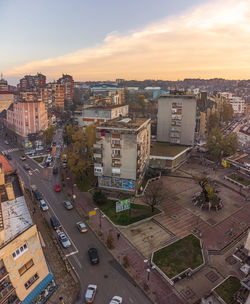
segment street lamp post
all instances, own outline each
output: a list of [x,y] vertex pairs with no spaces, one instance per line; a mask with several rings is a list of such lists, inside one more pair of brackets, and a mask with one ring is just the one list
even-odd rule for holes
[[93,209],[97,211],[98,209],[99,213],[99,228],[101,232],[102,226],[102,218],[103,218],[107,217],[103,214],[102,213],[100,209],[99,208],[95,208]]
[[149,284],[150,279],[150,275],[151,271],[152,270],[156,268],[155,266],[151,264],[151,259],[146,259],[145,258],[144,263],[147,263],[147,267],[148,266],[146,270],[147,272],[147,281]]

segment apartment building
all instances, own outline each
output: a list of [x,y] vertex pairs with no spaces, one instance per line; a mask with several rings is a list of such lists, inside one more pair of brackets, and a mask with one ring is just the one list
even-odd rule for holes
[[0,155],[0,196],[1,200],[0,217],[0,304],[30,304],[38,296],[45,300],[56,288],[53,275],[49,269],[42,250],[37,229],[33,223],[28,209],[26,203],[20,183],[15,171],[7,161],[3,155]]
[[0,114],[3,110],[7,110],[10,105],[14,102],[14,97],[13,93],[11,93],[8,89],[8,85],[7,81],[2,78],[2,76],[1,75],[0,84]]
[[94,157],[94,172],[97,177],[98,175],[98,187],[103,188],[128,192],[136,192],[140,186],[144,176],[149,161],[151,132],[151,123],[150,119],[140,118],[133,119],[126,117],[128,118],[119,118],[107,121],[97,128],[97,141],[94,146],[95,150]]
[[20,102],[15,102],[11,105],[7,111],[7,116],[4,122],[7,128],[11,129],[13,131],[18,135],[22,137],[26,137],[30,134],[37,133],[42,130],[48,129],[48,118],[47,111],[43,102],[33,101],[27,102],[29,101],[18,101]]
[[157,141],[162,142],[169,142],[175,144],[189,145],[193,145],[195,136],[196,116],[196,100],[194,96],[190,95],[175,95],[167,94],[159,97],[158,102],[158,108],[157,131]]
[[85,108],[83,108],[81,113],[79,113],[80,115],[74,115],[75,121],[78,125],[79,126],[84,127],[90,124],[97,123],[102,123],[112,119],[118,118],[118,117],[122,116],[124,117],[128,115],[128,110],[129,106],[127,105],[122,106],[118,105],[115,105],[111,106],[96,106]]
[[243,147],[247,147],[246,148],[250,147],[250,126],[246,126],[248,125],[244,126],[237,132],[238,143]]
[[61,78],[58,79],[57,83],[65,86],[65,99],[70,102],[74,101],[73,100],[73,99],[74,81],[72,76],[65,74],[63,74]]
[[31,75],[27,75],[20,79],[19,86],[20,91],[24,91],[28,89],[31,89],[45,86],[46,84],[46,76],[39,73],[36,73],[38,74],[33,76]]

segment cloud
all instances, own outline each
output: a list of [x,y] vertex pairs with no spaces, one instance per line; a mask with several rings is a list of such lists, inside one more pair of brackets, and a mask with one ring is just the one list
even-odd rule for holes
[[109,33],[101,44],[58,57],[39,61],[30,62],[24,65],[15,67],[3,74],[7,76],[19,76],[30,73],[42,72],[50,78],[57,78],[61,72],[72,74],[75,80],[100,80],[120,78],[133,79],[158,78],[163,79],[182,79],[186,77],[215,77],[236,78],[240,79],[249,77],[250,69],[250,0],[222,0],[210,2],[176,16],[171,17],[149,26],[139,31],[131,33],[125,36],[121,36],[116,32]]

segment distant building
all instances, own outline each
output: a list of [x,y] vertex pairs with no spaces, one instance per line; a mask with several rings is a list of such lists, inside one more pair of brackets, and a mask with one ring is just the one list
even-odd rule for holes
[[91,93],[93,93],[93,95],[98,94],[102,94],[106,92],[106,93],[113,91],[117,91],[119,90],[119,86],[114,84],[97,84],[99,85],[95,85],[91,87]]
[[246,110],[246,107],[245,100],[244,100],[240,97],[233,97],[229,99],[230,103],[232,106],[234,113],[234,114],[238,115],[236,114],[244,114]]
[[117,118],[121,116],[124,117],[128,115],[128,110],[129,106],[127,105],[115,105],[111,106],[96,106],[85,108],[83,108],[81,114],[75,115],[75,122],[77,122],[78,126],[84,127],[90,124],[97,123],[102,123],[107,121],[113,119]]
[[46,261],[42,250],[38,233],[36,226],[32,221],[23,193],[18,177],[14,170],[6,160],[3,155],[0,155],[0,180],[1,200],[0,223],[0,287],[1,285],[0,295],[1,303],[5,304],[9,303],[18,304],[31,304],[35,298],[45,294],[49,295],[56,287],[54,281],[54,277],[49,268]]
[[52,106],[56,107],[57,108],[64,109],[64,104],[66,97],[66,88],[64,84],[53,83],[51,84],[52,92]]
[[38,74],[34,76],[28,75],[25,76],[21,79],[20,80],[19,87],[20,91],[24,91],[28,89],[32,89],[42,87],[46,85],[46,76],[39,73],[36,73]]
[[194,96],[190,95],[162,95],[158,100],[158,109],[157,132],[157,141],[162,142],[169,142],[175,144],[190,145],[194,144],[195,131],[196,121],[196,100]]
[[149,160],[151,132],[151,124],[150,119],[140,118],[131,120],[130,118],[118,118],[104,123],[98,128],[97,137],[97,141],[94,146],[95,150],[94,157],[94,172],[97,177],[98,175],[98,187],[121,191],[132,192],[136,192],[138,189],[143,179]]
[[13,93],[11,93],[8,89],[8,84],[6,80],[4,80],[1,76],[0,83],[0,114],[3,110],[7,110],[10,105],[14,102],[14,97]]
[[22,137],[27,137],[29,134],[38,133],[39,131],[47,129],[48,125],[48,117],[44,102],[32,101],[20,101],[12,104],[7,111],[7,117],[5,123],[6,127],[12,130],[18,135]]
[[65,74],[63,74],[61,78],[58,79],[57,83],[65,86],[65,99],[70,102],[74,101],[73,100],[73,99],[74,81],[72,76]]
[[9,91],[8,86],[8,82],[4,79],[3,78],[1,74],[0,85],[0,92],[3,91]]
[[241,146],[246,147],[250,147],[250,126],[245,126],[241,128],[237,133],[238,142]]

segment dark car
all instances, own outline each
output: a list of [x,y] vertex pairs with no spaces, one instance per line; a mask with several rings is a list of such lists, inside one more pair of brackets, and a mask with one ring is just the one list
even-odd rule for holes
[[58,168],[57,167],[53,167],[53,174],[58,174]]
[[50,148],[49,146],[46,150],[46,152],[51,152],[52,150],[51,146]]
[[61,226],[61,225],[57,218],[55,216],[51,216],[50,219],[51,224],[54,229],[56,230],[62,227]]
[[34,195],[37,200],[41,200],[43,198],[41,193],[37,190],[35,190],[34,193]]
[[6,157],[8,160],[12,160],[12,156],[9,154],[7,154]]
[[30,170],[31,169],[29,165],[28,164],[24,164],[24,166],[23,166],[25,170]]
[[99,263],[99,259],[97,249],[95,248],[91,248],[88,250],[88,254],[90,259],[91,264],[97,264]]

